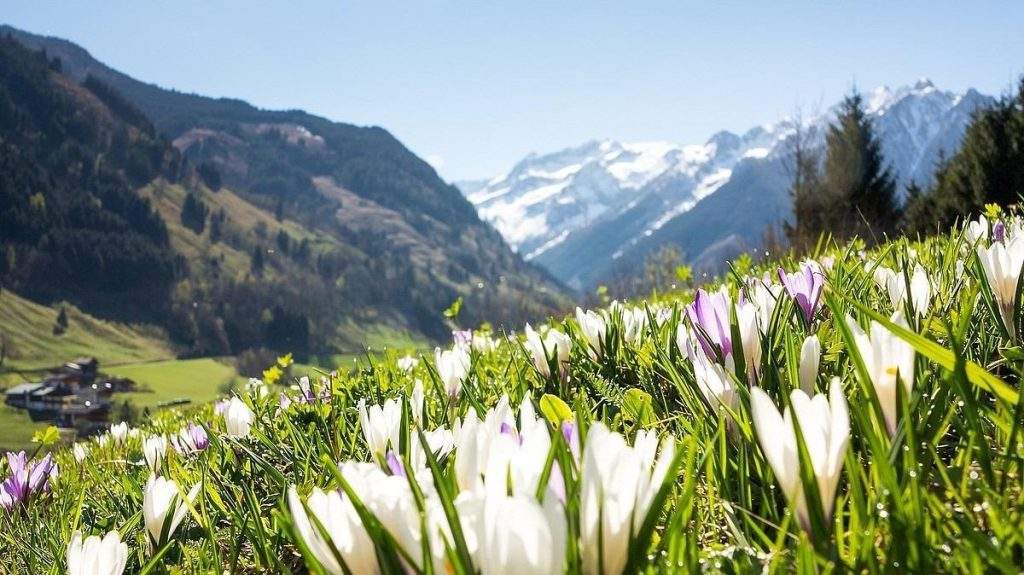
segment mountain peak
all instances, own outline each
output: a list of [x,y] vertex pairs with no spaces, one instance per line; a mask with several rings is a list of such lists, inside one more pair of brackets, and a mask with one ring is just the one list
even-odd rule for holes
[[913,86],[913,90],[917,92],[926,91],[926,90],[935,89],[933,82],[927,77],[922,77],[917,80]]

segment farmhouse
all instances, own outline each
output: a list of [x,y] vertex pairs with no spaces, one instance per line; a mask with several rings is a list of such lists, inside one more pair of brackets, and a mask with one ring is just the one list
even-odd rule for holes
[[15,385],[5,391],[5,402],[10,406],[27,410],[32,421],[50,421],[60,427],[77,429],[80,433],[87,434],[106,425],[111,404],[110,398],[113,392],[134,391],[134,382],[124,378],[103,378],[98,369],[99,363],[94,357],[78,358],[50,371],[39,381]]

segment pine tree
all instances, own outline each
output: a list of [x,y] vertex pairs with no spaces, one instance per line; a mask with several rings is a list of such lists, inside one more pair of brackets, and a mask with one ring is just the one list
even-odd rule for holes
[[263,250],[261,246],[258,245],[254,247],[251,259],[251,271],[257,276],[261,276],[264,269],[264,259]]
[[826,146],[822,184],[824,206],[822,214],[824,227],[839,239],[858,235],[869,241],[880,239],[882,234],[894,234],[900,219],[900,208],[897,201],[895,180],[883,157],[880,141],[874,131],[873,123],[866,115],[861,95],[855,91],[844,99],[836,122],[830,126],[826,135]]
[[790,245],[800,253],[812,249],[820,235],[827,232],[824,223],[827,206],[823,203],[824,197],[821,184],[820,153],[815,147],[799,113],[795,122],[795,132],[788,141],[789,151],[789,160],[786,165],[791,179],[789,192],[793,202],[793,217],[791,222],[786,222],[783,227]]
[[188,193],[183,204],[180,218],[182,225],[192,230],[198,235],[202,233],[205,228],[207,215],[208,215],[209,209],[201,199],[194,193]]
[[933,185],[927,193],[922,193],[908,200],[906,227],[909,233],[931,233],[949,228],[961,220],[974,218],[983,211],[986,204],[993,203],[1005,206],[1020,202],[1020,197],[1024,192],[1024,78],[1021,79],[1016,94],[1004,97],[991,108],[977,112],[964,134],[959,151],[947,161],[938,166]]

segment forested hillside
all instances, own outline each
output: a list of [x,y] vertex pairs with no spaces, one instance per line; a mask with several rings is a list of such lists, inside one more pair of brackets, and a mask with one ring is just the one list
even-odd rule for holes
[[324,351],[355,348],[367,329],[401,331],[420,339],[443,336],[449,329],[439,313],[460,296],[464,299],[462,322],[504,324],[543,316],[565,305],[559,289],[546,275],[521,261],[491,228],[480,222],[467,200],[384,130],[336,123],[301,112],[267,112],[238,101],[186,95],[138,82],[100,64],[72,43],[3,28],[4,40],[3,127],[0,140],[13,151],[3,155],[4,208],[16,224],[4,230],[4,285],[41,302],[62,298],[117,319],[158,322],[192,354],[232,354],[252,348]]

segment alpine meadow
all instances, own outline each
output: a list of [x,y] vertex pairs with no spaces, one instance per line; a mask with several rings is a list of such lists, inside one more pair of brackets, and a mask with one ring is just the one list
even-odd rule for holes
[[[658,11],[570,2],[563,6],[326,5],[234,9],[189,2],[181,14],[156,5],[114,6],[101,26],[79,6],[17,6],[0,26],[0,394],[0,574],[597,575],[692,573],[1020,573],[1024,571],[1024,72],[1016,6],[956,16],[942,7],[918,16],[897,7],[882,16],[854,6],[744,7],[740,13],[781,31],[766,42],[729,7],[659,5]],[[732,132],[751,117],[792,102],[792,88],[804,98],[827,92],[835,104]],[[888,79],[911,68],[942,72],[938,80],[864,90],[847,78]],[[222,75],[253,102],[179,91],[164,82],[216,94]],[[331,113],[261,108],[283,95]],[[327,117],[377,115],[392,131]],[[896,25],[920,49],[897,59]],[[614,136],[577,145],[579,125]],[[557,152],[522,154],[524,137]],[[753,85],[769,69],[787,86]],[[760,49],[758,62],[723,38]],[[857,31],[835,29],[841,18],[857,23]],[[28,33],[34,26],[75,40]]]

